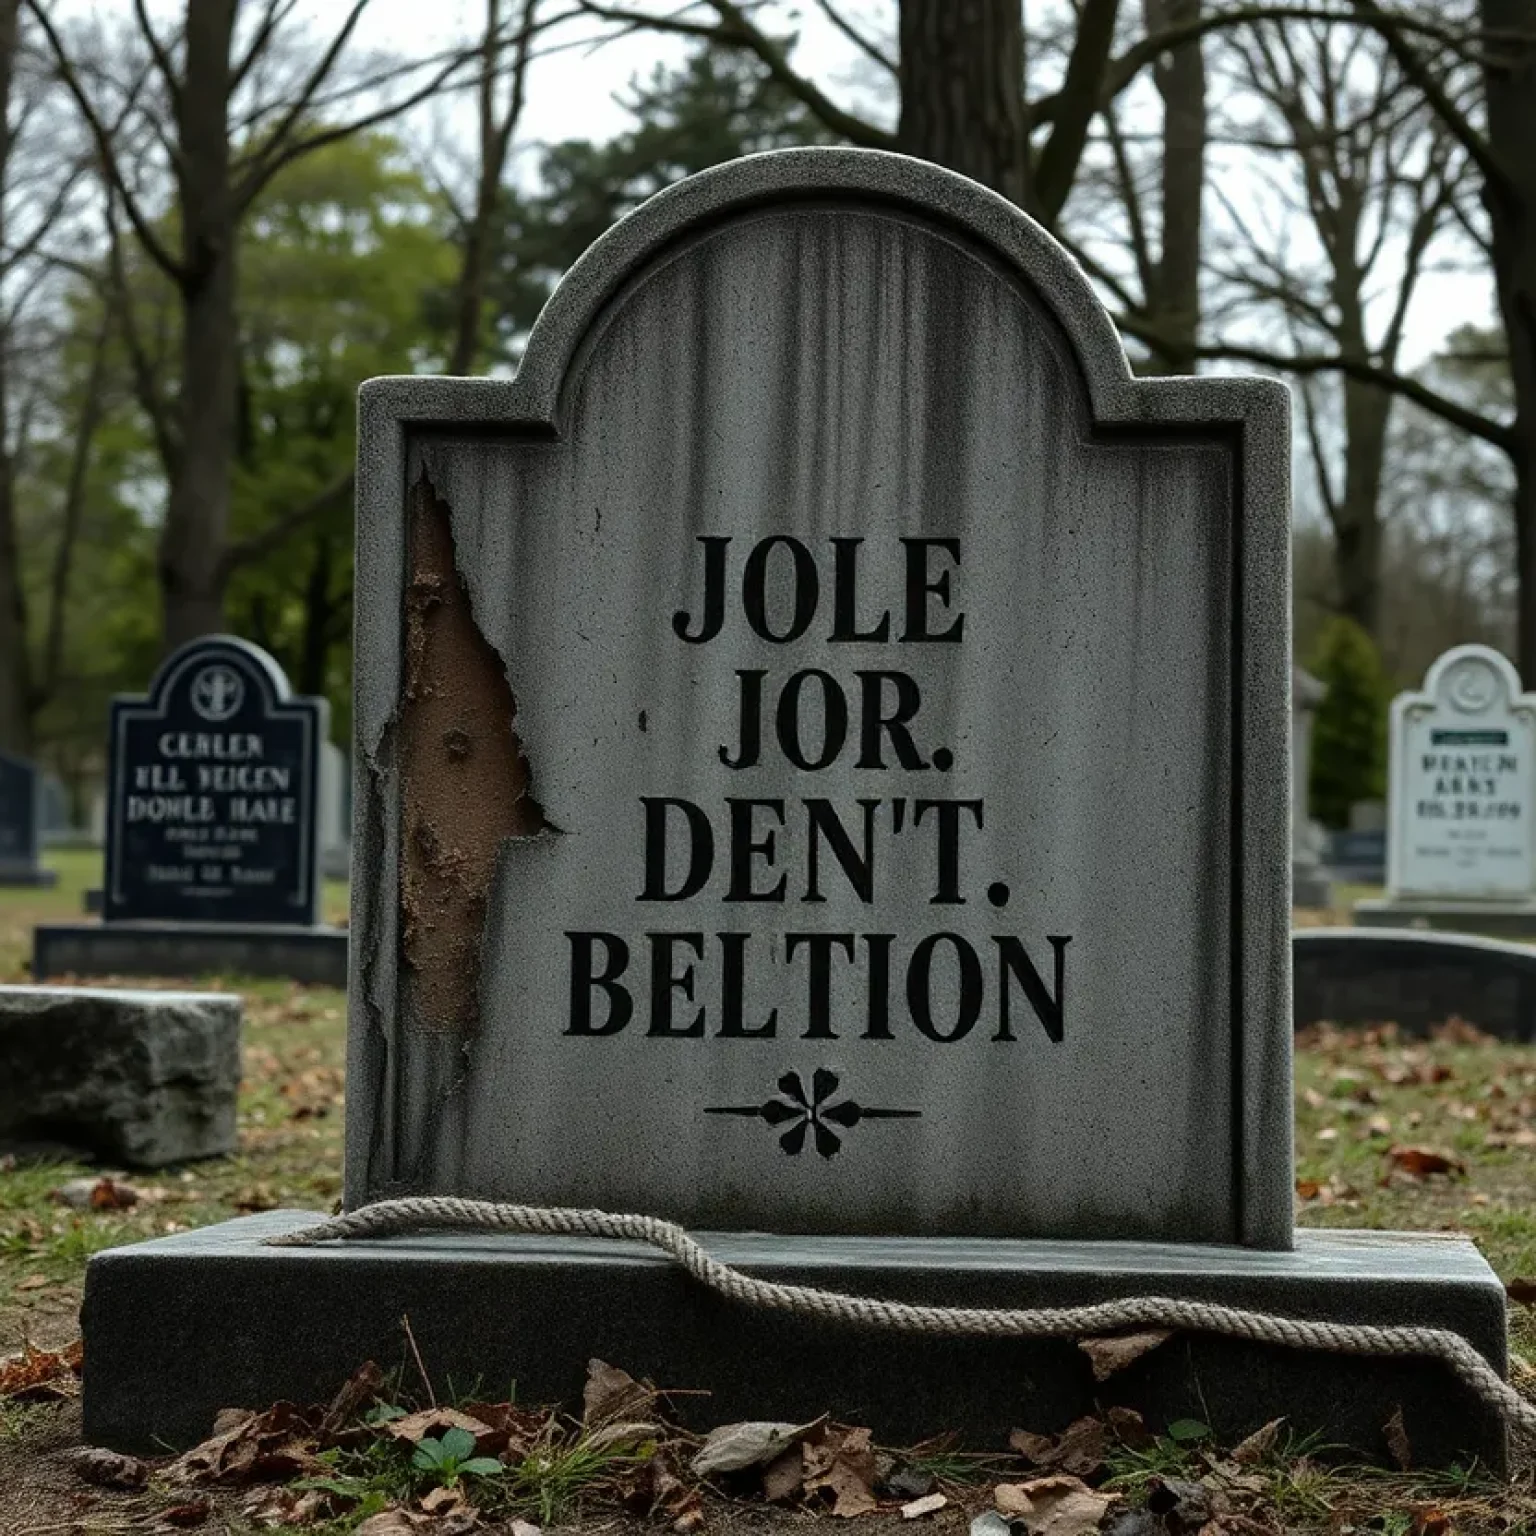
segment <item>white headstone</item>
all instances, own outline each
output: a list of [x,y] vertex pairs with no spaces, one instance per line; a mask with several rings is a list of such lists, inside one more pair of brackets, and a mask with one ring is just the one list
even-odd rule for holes
[[1446,652],[1429,669],[1422,692],[1400,694],[1392,704],[1388,852],[1388,899],[1441,898],[1504,903],[1536,901],[1536,695],[1524,693],[1516,669],[1500,653],[1482,645],[1463,645]]

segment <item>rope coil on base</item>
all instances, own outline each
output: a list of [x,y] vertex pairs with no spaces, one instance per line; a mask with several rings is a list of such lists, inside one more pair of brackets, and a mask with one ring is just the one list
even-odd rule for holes
[[1070,1307],[1003,1309],[926,1305],[851,1295],[753,1278],[715,1259],[681,1226],[658,1218],[577,1209],[501,1204],[438,1195],[381,1201],[298,1230],[265,1238],[266,1247],[298,1247],[348,1239],[381,1237],[422,1230],[505,1231],[528,1235],[583,1236],[643,1242],[667,1254],[698,1282],[726,1298],[756,1307],[906,1333],[1004,1338],[1087,1337],[1141,1326],[1203,1332],[1268,1344],[1360,1356],[1413,1356],[1437,1359],[1514,1430],[1536,1438],[1536,1406],[1512,1388],[1468,1341],[1451,1330],[1413,1326],[1379,1326],[1282,1317],[1195,1300],[1148,1296]]

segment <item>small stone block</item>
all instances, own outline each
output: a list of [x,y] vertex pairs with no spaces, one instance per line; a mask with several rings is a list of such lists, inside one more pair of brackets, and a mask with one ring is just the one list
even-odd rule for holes
[[1294,1015],[1297,1028],[1323,1021],[1346,1027],[1393,1022],[1407,1032],[1422,1034],[1455,1016],[1503,1040],[1536,1044],[1536,950],[1528,945],[1468,934],[1409,929],[1364,927],[1299,929],[1293,933]]
[[1395,899],[1388,897],[1357,902],[1352,909],[1353,922],[1360,927],[1412,928],[1480,934],[1513,938],[1536,937],[1536,901],[1501,902],[1478,900],[1457,901],[1450,899]]
[[[676,1398],[672,1409],[700,1428],[742,1419],[806,1420],[826,1410],[894,1445],[953,1430],[973,1448],[1000,1449],[1015,1426],[1051,1433],[1101,1404],[1134,1406],[1158,1429],[1181,1417],[1203,1420],[1229,1445],[1275,1416],[1378,1461],[1388,1456],[1382,1428],[1400,1405],[1417,1465],[1432,1466],[1473,1458],[1502,1469],[1506,1453],[1502,1421],[1436,1361],[1361,1359],[1193,1334],[1179,1335],[1100,1384],[1073,1340],[1023,1341],[884,1333],[735,1304],[701,1287],[667,1259],[641,1244],[483,1234],[427,1234],[310,1248],[263,1248],[261,1239],[320,1218],[290,1209],[99,1253],[89,1265],[82,1320],[88,1362],[83,1408],[87,1439],[129,1452],[192,1444],[206,1434],[219,1408],[324,1400],[360,1362],[405,1363],[404,1314],[433,1381],[515,1382],[519,1401],[579,1404],[586,1360],[596,1356],[670,1387],[706,1389],[710,1396]],[[1460,1332],[1502,1373],[1506,1364],[1504,1289],[1470,1241],[1443,1235],[1301,1230],[1293,1252],[1133,1242],[699,1235],[713,1256],[761,1278],[924,1303],[992,1307],[1060,1306],[1147,1295],[1195,1298],[1278,1314],[1367,1324],[1422,1324]]]
[[65,976],[190,976],[224,974],[282,978],[337,987],[347,985],[348,930],[322,925],[307,927],[272,924],[144,922],[40,924],[34,931],[33,975],[40,979]]
[[0,985],[0,1058],[7,1066],[0,1078],[0,1136],[13,1142],[42,1142],[79,1147],[111,1163],[145,1168],[232,1153],[236,1145],[236,1098],[240,1077],[241,999],[223,994]]
[[7,868],[0,865],[0,887],[25,888],[53,888],[57,883],[58,877],[56,871],[41,866],[31,867],[22,866]]

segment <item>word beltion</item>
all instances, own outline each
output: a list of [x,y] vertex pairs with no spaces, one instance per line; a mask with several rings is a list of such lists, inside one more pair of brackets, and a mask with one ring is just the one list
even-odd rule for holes
[[[788,967],[805,955],[806,987],[802,1039],[835,1040],[845,1037],[833,1026],[832,991],[834,961],[853,968],[857,991],[865,1003],[858,1039],[894,1040],[893,993],[905,1002],[905,1024],[930,1041],[948,1045],[970,1036],[990,1003],[990,1040],[1012,1043],[1016,1003],[1020,996],[1053,1043],[1064,1039],[1065,955],[1071,936],[1048,936],[1054,959],[1053,988],[1047,987],[1022,943],[1014,935],[993,935],[988,958],[962,934],[941,931],[920,939],[897,967],[896,935],[887,933],[788,932],[780,943],[745,932],[652,931],[645,934],[645,975],[630,988],[631,944],[611,931],[567,931],[570,985],[567,1036],[610,1037],[625,1031],[636,1019],[636,990],[649,1010],[643,1033],[650,1038],[770,1039],[779,1037],[779,1007],[753,1022],[746,1018],[746,977],[754,937],[759,964],[763,948]],[[716,993],[712,1006],[702,1003],[700,970],[711,965]],[[958,987],[935,987],[935,971],[958,974]],[[942,1013],[935,991],[953,994]]]

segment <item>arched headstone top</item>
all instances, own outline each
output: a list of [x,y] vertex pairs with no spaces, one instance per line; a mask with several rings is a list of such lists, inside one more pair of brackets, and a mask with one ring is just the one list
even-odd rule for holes
[[562,429],[564,396],[602,314],[634,279],[689,241],[772,210],[819,204],[849,212],[862,202],[867,210],[920,223],[939,236],[964,243],[1023,284],[1069,341],[1097,425],[1136,427],[1244,423],[1288,431],[1289,389],[1278,380],[1208,376],[1199,380],[1136,379],[1114,324],[1078,263],[1039,223],[998,193],[931,162],[880,150],[812,147],[768,151],[735,159],[672,184],[632,211],[592,245],[564,276],[534,324],[516,376],[512,380],[384,377],[367,381],[360,392],[364,417],[417,421],[476,419],[514,429]]
[[1536,697],[1523,692],[1521,679],[1513,664],[1499,651],[1481,644],[1465,644],[1446,651],[1429,667],[1421,695],[1410,698],[1410,703],[1425,705],[1443,702],[1458,714],[1477,715],[1499,705],[1509,708],[1519,705],[1536,710]]
[[295,696],[281,667],[263,648],[233,635],[212,635],[184,643],[159,666],[146,695],[115,698],[111,718],[104,915],[106,919],[312,925],[318,918],[317,785],[320,746],[327,736],[327,701]]
[[151,681],[148,702],[163,710],[173,699],[183,695],[195,718],[216,726],[260,709],[288,704],[294,697],[287,677],[278,662],[262,648],[233,635],[210,635],[184,643],[162,662]]

